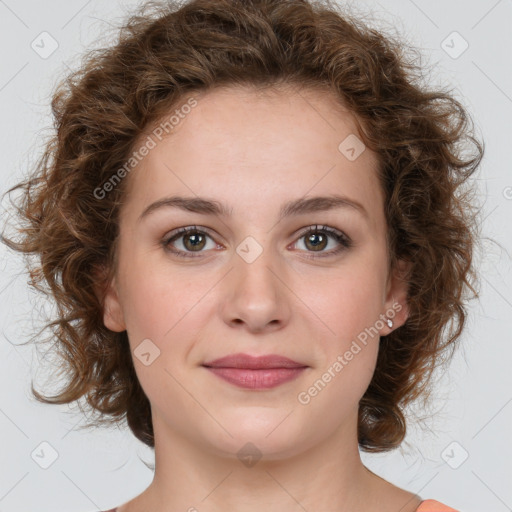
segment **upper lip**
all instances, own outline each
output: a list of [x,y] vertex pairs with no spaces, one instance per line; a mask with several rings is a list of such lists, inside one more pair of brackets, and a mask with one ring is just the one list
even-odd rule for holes
[[293,368],[307,367],[308,366],[283,356],[272,354],[260,356],[251,356],[247,354],[239,353],[230,355],[204,363],[203,366],[212,367],[251,369]]

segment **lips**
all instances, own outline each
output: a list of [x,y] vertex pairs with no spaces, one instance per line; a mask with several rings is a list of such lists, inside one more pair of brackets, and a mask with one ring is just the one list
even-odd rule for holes
[[203,364],[203,366],[215,368],[226,368],[249,369],[257,370],[258,369],[294,368],[308,367],[308,366],[280,355],[251,356],[246,354],[239,353],[226,356]]
[[268,355],[255,357],[244,354],[234,354],[203,364],[203,366],[218,377],[232,384],[242,388],[255,390],[272,388],[294,379],[298,377],[308,366],[292,360],[283,356],[275,355]]

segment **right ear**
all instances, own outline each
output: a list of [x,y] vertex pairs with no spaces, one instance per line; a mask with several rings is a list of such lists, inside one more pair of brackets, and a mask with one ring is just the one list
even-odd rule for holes
[[94,273],[96,279],[95,288],[96,294],[103,308],[103,320],[105,327],[114,332],[122,332],[126,330],[126,327],[115,276],[108,277],[108,270],[103,266]]

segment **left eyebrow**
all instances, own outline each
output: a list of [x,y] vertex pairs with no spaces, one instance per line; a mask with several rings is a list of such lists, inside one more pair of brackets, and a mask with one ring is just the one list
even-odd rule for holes
[[[331,195],[329,196],[319,196],[307,198],[301,198],[290,201],[282,205],[279,215],[279,221],[288,216],[307,214],[317,212],[322,212],[334,209],[343,208],[350,208],[360,213],[368,220],[369,215],[363,205],[352,199],[338,195]],[[220,217],[231,217],[233,209],[224,204],[217,201],[202,197],[194,197],[170,196],[159,200],[147,206],[137,220],[139,222],[153,212],[163,207],[170,208],[178,208],[183,210],[205,215],[214,215]]]

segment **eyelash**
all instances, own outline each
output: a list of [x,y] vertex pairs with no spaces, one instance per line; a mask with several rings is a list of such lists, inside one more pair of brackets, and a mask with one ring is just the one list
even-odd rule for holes
[[[297,241],[313,233],[323,233],[328,235],[336,240],[340,244],[338,248],[330,251],[326,253],[322,252],[318,255],[310,256],[306,256],[306,258],[314,259],[327,257],[336,255],[352,247],[353,243],[349,237],[339,230],[326,226],[320,226],[316,225],[310,227],[299,235]],[[200,254],[205,251],[199,251],[195,256],[191,251],[187,252],[170,248],[170,243],[188,234],[193,233],[205,235],[213,239],[207,232],[200,229],[196,226],[181,228],[174,233],[162,240],[161,243],[165,250],[179,257],[186,258],[192,258],[201,257]],[[306,251],[310,253],[315,251]]]

